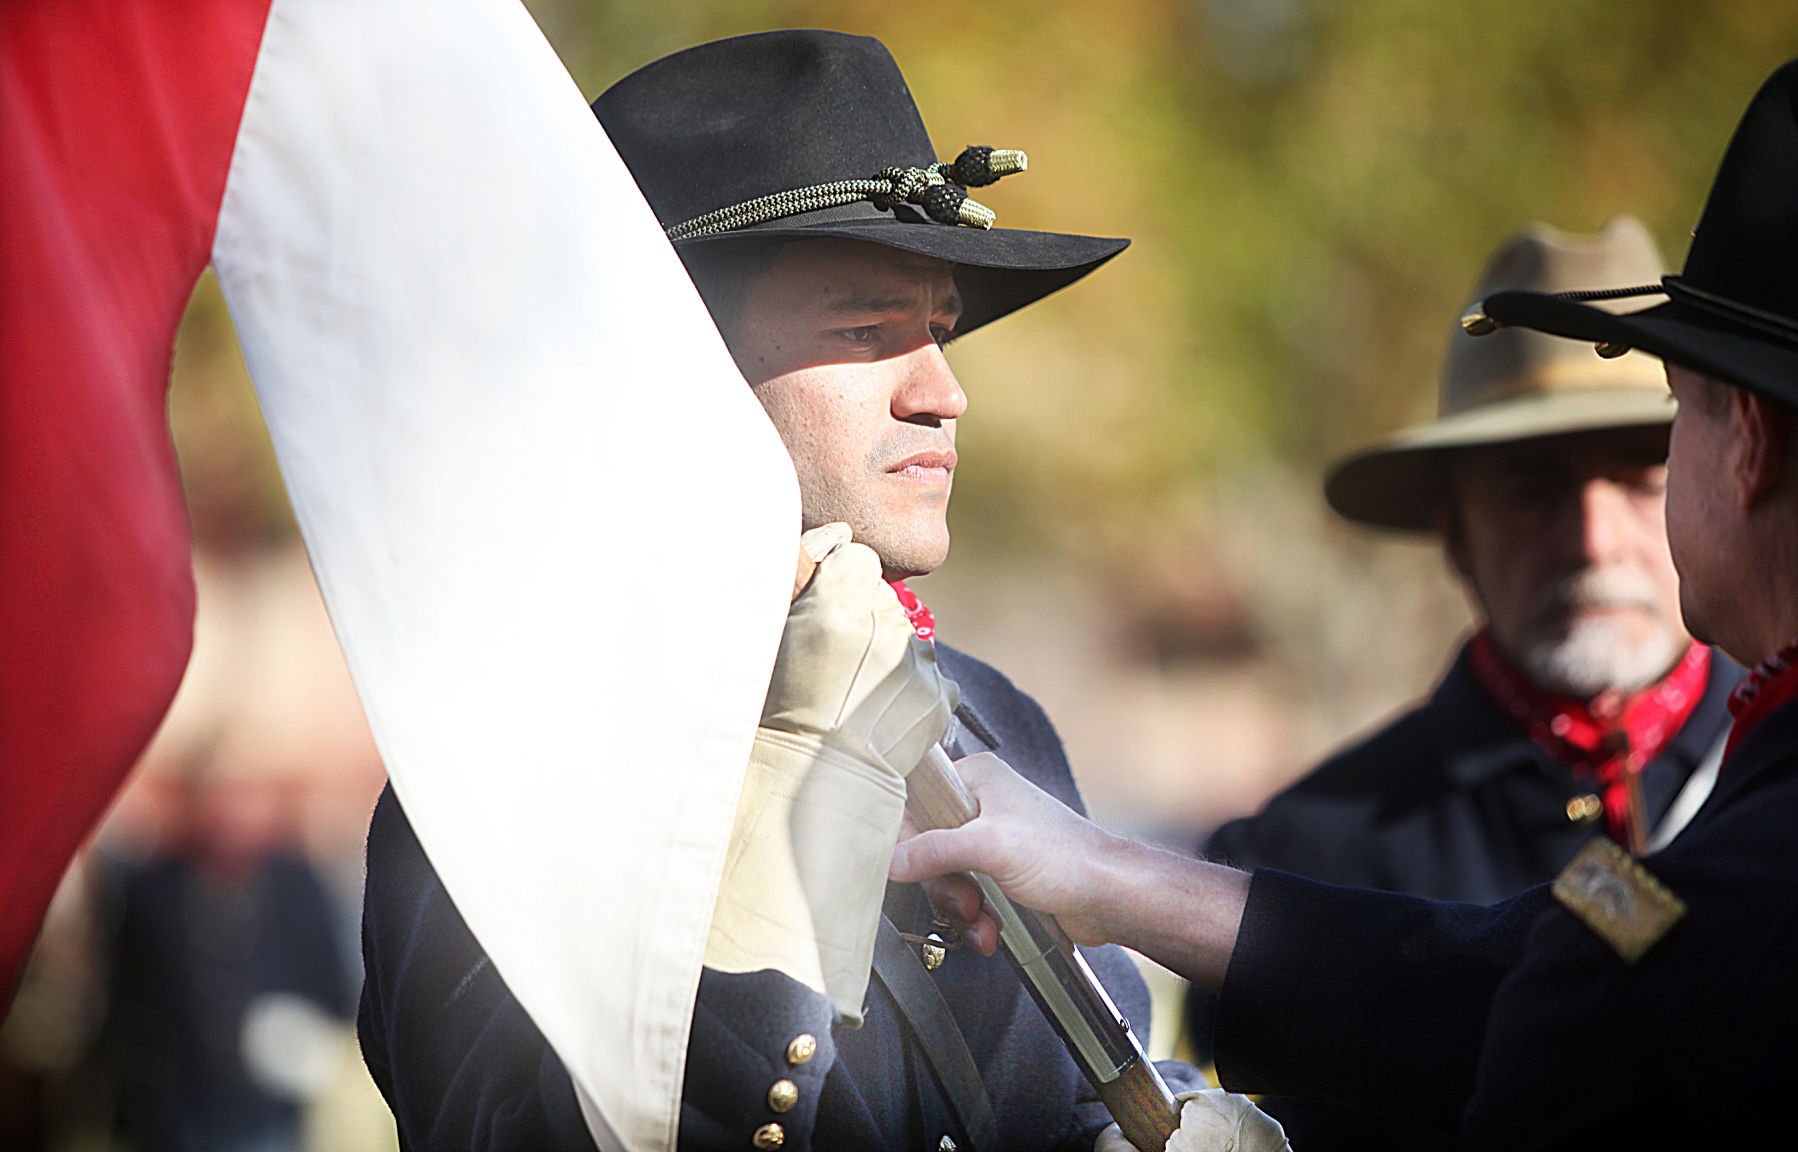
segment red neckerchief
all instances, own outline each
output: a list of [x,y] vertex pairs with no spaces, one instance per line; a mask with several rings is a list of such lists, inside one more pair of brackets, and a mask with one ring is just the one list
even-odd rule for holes
[[1726,762],[1744,737],[1774,710],[1798,696],[1798,640],[1794,640],[1755,667],[1752,672],[1737,685],[1728,702],[1728,708],[1733,718],[1732,729],[1725,747],[1724,758]]
[[934,645],[935,626],[933,613],[907,585],[902,579],[889,582],[908,620],[912,625],[918,637]]
[[1631,799],[1633,779],[1680,731],[1704,695],[1710,664],[1710,649],[1694,642],[1666,678],[1628,698],[1610,691],[1587,702],[1550,695],[1536,688],[1500,654],[1487,629],[1480,631],[1471,642],[1472,671],[1493,700],[1539,744],[1596,785],[1605,810],[1608,835],[1622,845],[1630,846]]

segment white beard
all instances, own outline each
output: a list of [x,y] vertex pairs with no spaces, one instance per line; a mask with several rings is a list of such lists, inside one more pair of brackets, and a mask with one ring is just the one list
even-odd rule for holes
[[1553,602],[1562,610],[1606,606],[1638,608],[1654,614],[1654,627],[1644,635],[1639,624],[1609,618],[1575,615],[1569,628],[1538,632],[1526,638],[1519,659],[1528,678],[1545,691],[1586,700],[1613,689],[1629,695],[1654,683],[1671,669],[1690,641],[1681,628],[1659,616],[1653,585],[1644,574],[1628,569],[1584,572],[1560,582]]

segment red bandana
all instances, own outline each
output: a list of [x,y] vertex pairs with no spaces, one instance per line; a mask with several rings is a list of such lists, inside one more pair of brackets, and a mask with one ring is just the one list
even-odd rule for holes
[[1694,642],[1668,676],[1630,698],[1610,691],[1586,702],[1542,693],[1502,657],[1486,629],[1471,641],[1472,668],[1477,680],[1496,703],[1538,743],[1595,784],[1603,802],[1609,836],[1626,847],[1639,851],[1647,832],[1643,817],[1635,813],[1631,796],[1639,794],[1637,776],[1680,731],[1704,695],[1711,657],[1709,648]]
[[919,638],[934,644],[935,625],[933,613],[906,584],[902,579],[889,582],[896,595],[905,614]]
[[1794,640],[1756,666],[1750,674],[1737,685],[1727,704],[1734,722],[1725,749],[1726,762],[1745,735],[1780,706],[1798,697],[1798,640]]

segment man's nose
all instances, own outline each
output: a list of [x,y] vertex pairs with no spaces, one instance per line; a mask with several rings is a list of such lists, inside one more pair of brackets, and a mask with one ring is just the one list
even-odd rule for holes
[[917,349],[907,355],[906,370],[894,394],[892,409],[894,417],[902,421],[917,422],[923,419],[950,420],[959,418],[966,410],[967,398],[949,365],[941,347],[932,342]]
[[1600,562],[1614,557],[1624,544],[1630,529],[1628,494],[1622,486],[1604,476],[1586,479],[1576,490],[1572,502],[1573,523],[1570,528],[1581,557],[1590,562]]

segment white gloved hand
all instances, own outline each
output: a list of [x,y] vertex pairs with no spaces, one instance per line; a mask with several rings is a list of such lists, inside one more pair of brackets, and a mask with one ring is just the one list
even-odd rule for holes
[[800,543],[819,564],[810,585],[792,604],[743,786],[706,952],[706,966],[726,973],[775,968],[830,997],[848,1024],[859,1026],[889,862],[903,813],[906,774],[943,735],[958,698],[958,690],[939,672],[932,647],[917,638],[871,549],[849,542],[848,526],[834,523],[808,532]]
[[[1291,1146],[1279,1122],[1259,1109],[1248,1097],[1216,1088],[1180,1093],[1176,1098],[1181,1104],[1180,1126],[1167,1143],[1165,1152],[1291,1152]],[[1115,1124],[1100,1133],[1093,1152],[1137,1152]]]

